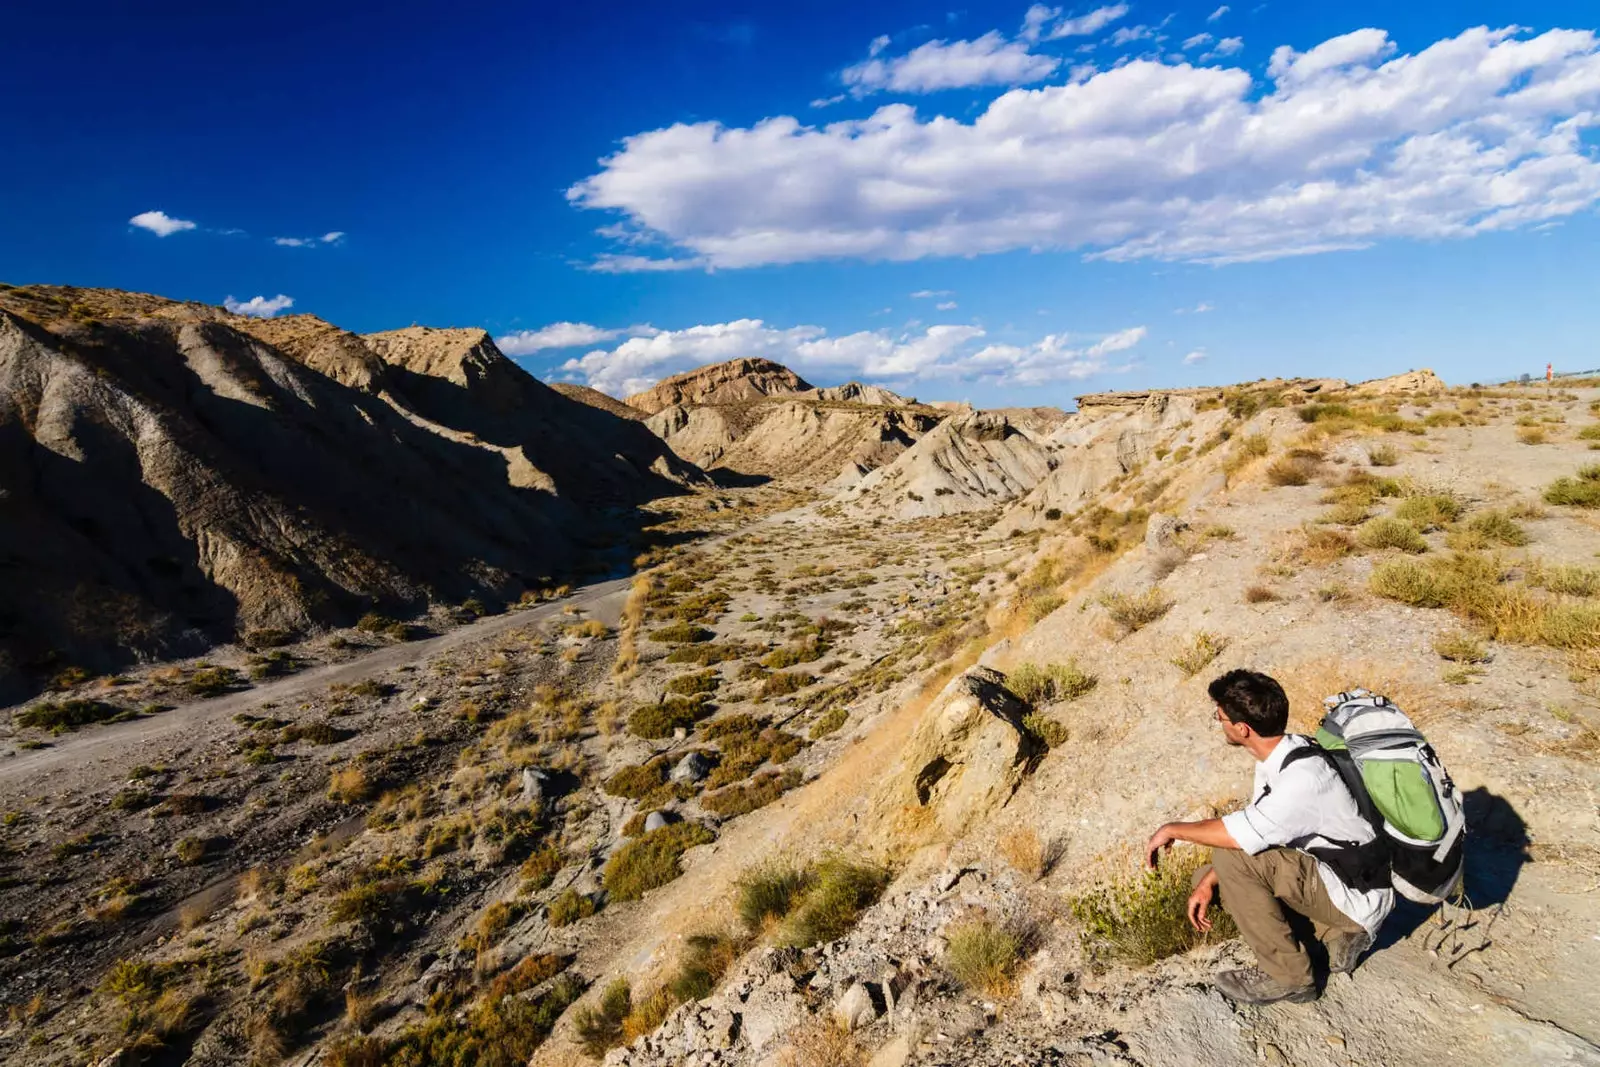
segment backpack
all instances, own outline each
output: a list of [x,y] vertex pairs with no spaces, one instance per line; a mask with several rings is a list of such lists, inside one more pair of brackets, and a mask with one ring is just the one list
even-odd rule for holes
[[1328,710],[1311,744],[1296,750],[1284,762],[1317,755],[1329,760],[1349,788],[1363,816],[1372,824],[1378,836],[1373,844],[1336,843],[1335,849],[1307,849],[1332,867],[1354,888],[1372,888],[1381,882],[1382,867],[1387,867],[1387,882],[1404,897],[1422,904],[1440,904],[1456,892],[1462,880],[1465,819],[1461,794],[1422,733],[1402,710],[1383,697],[1359,688],[1324,699]]

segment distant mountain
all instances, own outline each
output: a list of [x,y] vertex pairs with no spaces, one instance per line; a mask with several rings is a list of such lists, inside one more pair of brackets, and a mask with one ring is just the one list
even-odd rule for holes
[[130,658],[195,651],[253,629],[297,630],[350,621],[368,609],[411,612],[433,601],[510,597],[626,539],[637,505],[703,478],[642,425],[564,396],[515,367],[482,330],[407,329],[361,337],[307,315],[262,321],[139,293],[38,286],[0,289],[0,692],[14,693],[68,663],[107,669]]
[[783,364],[760,358],[743,358],[704,366],[663,380],[647,391],[626,398],[626,403],[647,415],[652,415],[668,407],[741,402],[811,390],[811,386]]

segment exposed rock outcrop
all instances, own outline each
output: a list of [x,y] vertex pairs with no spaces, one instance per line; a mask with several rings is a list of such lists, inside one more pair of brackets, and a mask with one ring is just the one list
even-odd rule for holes
[[742,358],[702,367],[665,379],[646,391],[626,398],[626,403],[647,415],[652,415],[670,406],[682,405],[723,404],[757,399],[768,396],[806,392],[813,387],[784,365],[762,358]]
[[1355,392],[1366,395],[1412,394],[1429,395],[1441,393],[1447,388],[1445,383],[1429,368],[1362,382],[1353,387]]
[[211,308],[115,291],[30,287],[0,291],[0,547],[11,566],[0,568],[0,688],[14,692],[70,663],[107,669],[131,657],[191,652],[249,629],[297,630],[350,621],[368,608],[407,612],[433,601],[510,597],[578,561],[585,537],[621,531],[630,507],[701,477],[642,426],[568,400],[505,360],[482,331],[412,329],[362,338],[306,315],[290,320],[252,320]]

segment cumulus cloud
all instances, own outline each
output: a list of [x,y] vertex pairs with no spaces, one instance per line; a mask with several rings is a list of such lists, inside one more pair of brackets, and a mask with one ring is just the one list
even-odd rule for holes
[[883,58],[876,52],[866,60],[845,69],[840,76],[852,95],[860,97],[884,90],[903,93],[924,93],[964,87],[1026,84],[1049,77],[1061,63],[1057,58],[1031,53],[1026,41],[1009,41],[997,31],[992,31],[975,40],[929,41],[903,55]]
[[1207,358],[1207,352],[1202,348],[1193,350],[1188,353],[1183,357],[1182,362],[1185,365],[1192,365],[1201,362]]
[[885,105],[869,117],[813,127],[782,115],[742,128],[706,121],[638,133],[567,194],[580,207],[619,211],[635,229],[683,250],[664,260],[603,259],[596,270],[726,268],[834,259],[904,260],[1020,249],[1077,249],[1098,257],[1223,263],[1364,247],[1385,239],[1441,240],[1534,225],[1585,211],[1600,200],[1600,162],[1585,144],[1600,124],[1600,43],[1592,31],[1553,30],[1537,35],[1479,27],[1400,56],[1382,30],[1361,30],[1301,51],[1274,51],[1264,83],[1244,69],[1136,59],[1076,83],[1006,91],[970,120],[922,114],[904,104]]
[[155,210],[138,213],[128,220],[131,225],[144,229],[163,238],[179,232],[196,229],[196,222],[169,216],[163,211]]
[[1214,22],[1218,20],[1228,13],[1232,9],[1227,5],[1221,5],[1206,17],[1208,22]]
[[223,305],[230,313],[260,318],[269,318],[293,306],[294,300],[285,294],[279,294],[271,299],[258,295],[247,301],[239,301],[230,295],[225,298]]
[[571,348],[598,344],[626,336],[651,336],[659,331],[647,325],[638,325],[622,329],[606,329],[589,324],[562,321],[534,330],[517,331],[495,339],[496,346],[504,353],[511,356],[530,355],[543,350]]
[[884,381],[908,381],[933,378],[986,379],[1000,383],[1040,382],[1085,377],[1106,369],[1105,355],[1134,346],[1146,335],[1143,326],[1117,332],[1089,346],[1068,346],[1066,335],[1053,335],[1032,346],[991,345],[975,348],[986,332],[978,326],[940,324],[898,332],[876,330],[833,336],[820,326],[774,327],[756,318],[702,325],[629,339],[612,349],[600,349],[566,361],[560,369],[611,395],[623,396],[647,388],[662,377],[711,362],[747,356],[775,359],[803,373],[829,378],[852,377]]

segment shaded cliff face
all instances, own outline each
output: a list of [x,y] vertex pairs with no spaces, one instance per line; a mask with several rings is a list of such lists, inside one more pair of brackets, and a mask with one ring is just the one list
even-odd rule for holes
[[0,692],[16,693],[70,663],[106,669],[133,657],[194,652],[253,628],[298,630],[349,620],[372,607],[401,612],[468,597],[505,598],[583,561],[591,550],[625,538],[633,506],[700,476],[641,425],[562,397],[506,360],[481,331],[398,331],[366,340],[308,316],[265,322],[131,293],[36,287],[0,290]]
[[668,407],[731,403],[758,399],[769,396],[806,392],[813,388],[803,379],[782,364],[759,358],[744,358],[704,366],[663,380],[649,390],[626,398],[626,403],[648,415],[654,414]]

